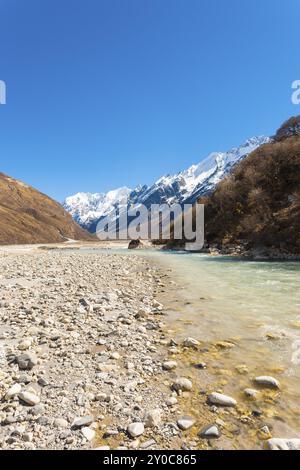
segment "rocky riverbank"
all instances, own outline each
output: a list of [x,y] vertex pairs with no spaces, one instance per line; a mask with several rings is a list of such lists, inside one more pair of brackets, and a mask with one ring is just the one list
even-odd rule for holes
[[102,437],[115,436],[126,445],[133,446],[132,438],[143,434],[145,442],[152,432],[144,429],[142,423],[145,412],[162,407],[162,415],[168,415],[168,407],[165,403],[169,393],[153,378],[162,374],[162,365],[159,356],[159,344],[162,338],[162,306],[154,299],[154,290],[159,284],[159,278],[144,260],[109,254],[85,254],[34,250],[27,253],[9,253],[2,255],[0,285],[0,347],[1,369],[0,440],[2,448],[19,449],[45,448],[49,449],[88,448],[98,444]]
[[181,434],[195,423],[192,417],[181,417],[177,397],[193,386],[188,379],[175,376],[176,362],[168,359],[166,347],[170,344],[164,332],[163,307],[156,299],[156,293],[163,285],[160,272],[141,257],[107,254],[31,249],[2,251],[0,285],[0,357],[1,363],[0,444],[3,449],[53,449],[118,448],[175,448],[188,447],[188,437]]
[[[23,247],[22,250],[2,250],[0,278],[0,445],[2,449],[181,449],[263,448],[262,442],[273,436],[267,422],[255,402],[256,389],[244,390],[245,400],[224,394],[219,376],[215,377],[205,364],[217,355],[216,350],[226,351],[234,345],[225,342],[206,348],[193,338],[187,338],[178,344],[172,335],[166,309],[160,302],[166,292],[176,296],[176,285],[161,266],[141,256],[65,250],[44,250]],[[276,400],[280,393],[280,383],[272,377],[259,377],[255,387],[270,389],[265,400]]]

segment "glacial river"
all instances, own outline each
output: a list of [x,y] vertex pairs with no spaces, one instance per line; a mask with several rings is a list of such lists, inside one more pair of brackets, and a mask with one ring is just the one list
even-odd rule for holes
[[[271,375],[281,382],[281,393],[269,392],[258,398],[254,405],[263,411],[265,421],[273,430],[272,437],[300,437],[300,262],[263,262],[241,261],[236,258],[198,254],[162,253],[147,254],[169,270],[177,285],[169,292],[162,294],[169,309],[167,322],[179,340],[191,335],[208,347],[220,341],[231,341],[235,346],[229,349],[222,349],[203,354],[203,359],[207,364],[207,371],[212,367],[212,372],[218,376],[223,391],[246,403],[243,391],[246,387],[255,388],[252,382],[253,378],[260,375]],[[254,442],[257,436],[253,433],[249,438]]]

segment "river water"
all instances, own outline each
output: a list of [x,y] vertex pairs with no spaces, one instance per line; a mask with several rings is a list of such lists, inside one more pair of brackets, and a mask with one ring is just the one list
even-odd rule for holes
[[[204,359],[207,364],[207,370],[216,375],[223,392],[233,396],[240,402],[247,404],[243,391],[247,387],[253,388],[252,378],[261,375],[271,375],[281,382],[281,393],[264,391],[255,404],[262,412],[265,422],[273,429],[272,436],[279,437],[299,437],[300,427],[300,262],[261,262],[243,261],[230,257],[196,254],[155,252],[148,255],[165,268],[170,270],[171,277],[177,282],[174,288],[166,289],[164,296],[169,309],[167,322],[179,340],[191,335],[209,348],[221,341],[231,341],[235,346],[227,349],[219,346],[193,359],[198,360]],[[255,445],[257,434],[249,432],[247,439]]]

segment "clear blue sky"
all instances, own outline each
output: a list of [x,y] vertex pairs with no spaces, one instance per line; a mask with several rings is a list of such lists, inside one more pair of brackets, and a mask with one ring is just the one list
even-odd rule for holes
[[270,134],[290,115],[300,114],[300,107],[291,103],[291,82],[300,78],[299,52],[300,36],[300,0],[25,0],[0,0],[0,79],[7,83],[7,104],[0,107],[0,170],[29,183],[59,200],[78,191],[105,191],[124,185],[133,187],[139,183],[150,183],[163,174],[175,172],[197,162],[212,150],[226,150],[253,135]]

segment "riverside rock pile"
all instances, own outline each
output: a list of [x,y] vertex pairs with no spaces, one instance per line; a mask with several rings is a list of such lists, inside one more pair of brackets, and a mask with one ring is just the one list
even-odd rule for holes
[[[160,375],[165,374],[159,354],[161,347],[162,306],[154,297],[154,288],[159,282],[159,277],[143,258],[110,254],[35,250],[31,253],[4,254],[1,258],[0,293],[0,446],[4,449],[59,449],[101,447],[103,438],[114,437],[125,446],[139,446],[138,442],[131,438],[142,436],[153,445],[163,432],[153,433],[153,427],[158,426],[163,416],[166,420],[170,408],[165,402],[172,394],[170,387],[163,387]],[[144,428],[143,421],[146,411],[149,427]]]

